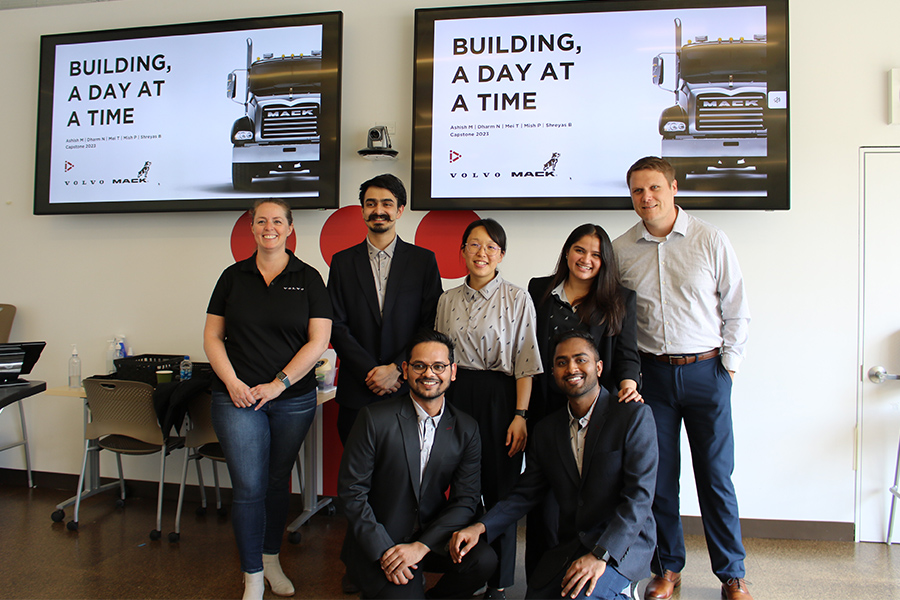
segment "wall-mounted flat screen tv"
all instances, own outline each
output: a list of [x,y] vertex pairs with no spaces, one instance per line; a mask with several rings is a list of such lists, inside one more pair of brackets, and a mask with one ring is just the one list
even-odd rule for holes
[[280,197],[296,208],[338,208],[341,86],[342,12],[321,13],[50,35],[42,35],[34,213],[39,214],[145,212],[245,209],[255,198]]
[[414,209],[618,209],[631,207],[624,176],[631,163],[644,156],[663,156],[676,168],[679,205],[697,209],[789,209],[788,0],[606,0],[602,1],[550,2],[416,10],[412,198]]

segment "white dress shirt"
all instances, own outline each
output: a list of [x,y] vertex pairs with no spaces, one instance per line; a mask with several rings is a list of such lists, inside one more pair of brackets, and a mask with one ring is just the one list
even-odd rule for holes
[[747,341],[750,315],[741,272],[734,250],[725,234],[718,228],[692,216],[679,207],[673,230],[665,237],[652,236],[641,221],[614,241],[613,245],[623,285],[636,291],[637,303],[638,347],[642,351],[653,354],[696,354],[719,348],[722,352],[722,364],[728,370],[737,371],[743,358]]
[[379,309],[383,312],[386,288],[390,271],[393,256],[396,247],[398,236],[395,235],[393,241],[383,250],[378,249],[366,238],[369,259],[375,283],[375,286],[379,304]]
[[441,400],[441,408],[438,414],[433,417],[426,412],[417,402],[413,401],[413,405],[417,415],[417,419],[420,448],[420,464],[419,483],[422,483],[424,473],[429,461],[433,446],[436,430],[443,415],[445,405],[443,400]]

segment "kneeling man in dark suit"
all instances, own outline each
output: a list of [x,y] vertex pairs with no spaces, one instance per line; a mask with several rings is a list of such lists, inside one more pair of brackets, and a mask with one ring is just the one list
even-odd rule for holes
[[[496,555],[486,543],[460,561],[451,561],[447,548],[451,533],[473,522],[480,499],[481,445],[476,421],[445,402],[444,395],[456,373],[451,339],[431,330],[415,335],[401,368],[409,387],[409,394],[367,406],[359,413],[345,446],[338,479],[339,497],[349,524],[341,555],[349,577],[360,589],[364,598],[468,598],[483,584],[496,566]],[[425,594],[424,571],[445,573],[438,583]]]
[[483,533],[487,541],[536,506],[550,489],[559,502],[559,545],[544,552],[529,582],[526,598],[572,598],[629,599],[637,581],[650,575],[650,562],[657,541],[652,508],[658,458],[655,426],[650,408],[640,402],[620,403],[598,384],[603,366],[591,335],[580,331],[568,331],[558,338],[552,360],[553,378],[568,398],[568,406],[553,413],[536,425],[526,470],[506,499],[495,505],[479,522],[453,534],[449,549],[454,560],[465,560],[469,553],[484,545],[477,542]]

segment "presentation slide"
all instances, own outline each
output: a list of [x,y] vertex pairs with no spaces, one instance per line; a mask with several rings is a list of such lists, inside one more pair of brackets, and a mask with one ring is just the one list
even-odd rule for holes
[[[319,92],[292,82],[276,70],[291,62],[290,55],[309,57],[317,52],[316,70],[321,62],[322,25],[299,26],[55,45],[49,172],[49,204],[179,200],[212,200],[272,195],[271,183],[252,184],[253,177],[275,177],[275,170],[298,171],[290,186],[277,188],[279,197],[318,196],[316,169],[319,159],[318,129],[315,121],[321,104]],[[262,104],[276,102],[267,114],[283,124],[298,120],[298,114],[312,121],[305,141],[283,126],[263,141],[250,138],[256,133],[248,127],[247,148],[238,149],[232,140],[236,123],[248,114],[251,121],[262,121]],[[252,42],[252,61],[269,59],[275,65],[256,77],[248,74],[248,48]],[[243,154],[255,141],[262,141],[253,155]],[[275,81],[267,89],[265,78]]]
[[[637,158],[649,155],[664,156],[676,165],[682,187],[703,186],[704,178],[714,178],[717,194],[765,197],[767,190],[764,166],[768,157],[765,116],[786,106],[786,89],[767,90],[766,6],[749,6],[454,19],[437,19],[434,24],[430,175],[431,198],[537,198],[621,197],[627,194],[624,173]],[[668,110],[673,122],[666,140],[660,132],[661,117]]]

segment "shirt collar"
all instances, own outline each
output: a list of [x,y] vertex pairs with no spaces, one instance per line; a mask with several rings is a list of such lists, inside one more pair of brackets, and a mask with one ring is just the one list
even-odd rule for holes
[[589,424],[594,409],[597,401],[600,395],[599,392],[597,397],[591,405],[589,409],[584,416],[579,419],[572,414],[570,405],[567,402],[566,406],[569,418],[570,428],[577,421],[580,430],[586,428]]
[[660,237],[654,236],[648,232],[642,221],[639,225],[635,241],[642,239],[647,241],[656,242],[664,241],[670,238],[672,234],[677,233],[682,237],[686,237],[690,218],[685,211],[681,207],[676,205],[677,211],[676,219],[671,232],[666,236]]
[[[301,261],[289,250],[285,248],[285,253],[289,255],[289,261],[287,266],[285,267],[284,272],[292,272],[301,271],[306,264]],[[241,262],[241,270],[258,273],[259,271],[256,265],[256,260],[257,252],[254,251],[253,255],[247,259]]]
[[571,305],[564,290],[565,280],[556,287],[551,291],[551,294],[556,296],[563,302],[567,304]]
[[[368,237],[366,237],[366,242],[368,253],[370,260],[376,256],[383,251],[376,247],[369,241]],[[397,241],[399,236],[395,235],[391,243],[383,250],[389,258],[392,258],[396,247]]]
[[419,424],[429,418],[433,418],[436,427],[444,413],[446,403],[443,398],[442,401],[441,408],[438,414],[432,417],[418,403],[411,399],[414,408],[417,416],[417,420]]
[[468,282],[469,280],[467,275],[464,285],[465,298],[469,301],[473,301],[478,294],[486,300],[490,298],[499,288],[503,280],[499,271],[498,270],[494,278],[479,290],[475,290],[470,287]]

